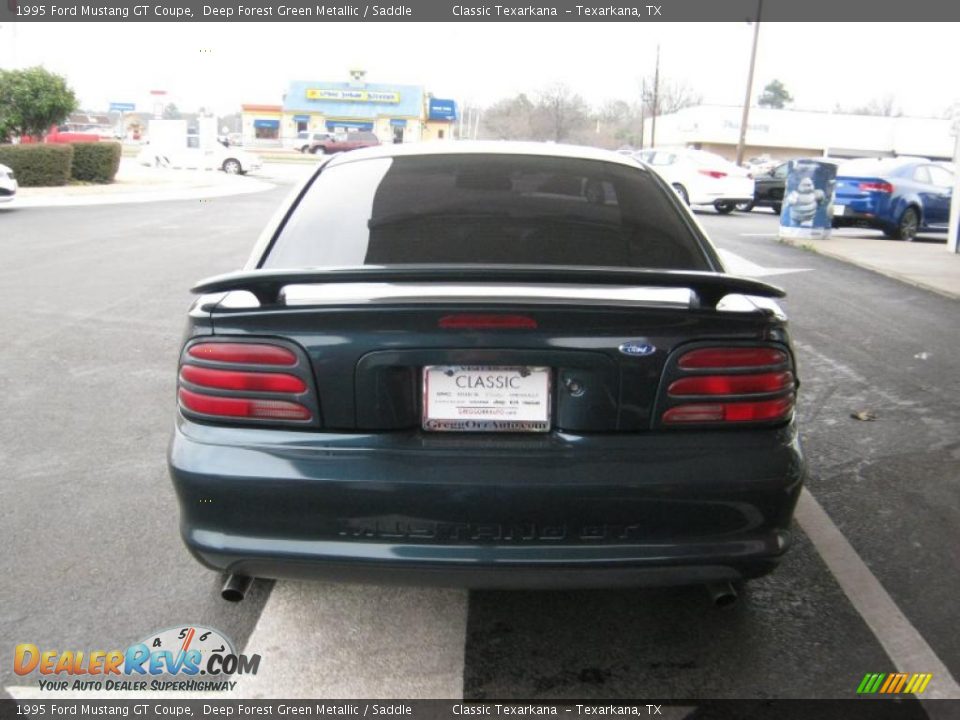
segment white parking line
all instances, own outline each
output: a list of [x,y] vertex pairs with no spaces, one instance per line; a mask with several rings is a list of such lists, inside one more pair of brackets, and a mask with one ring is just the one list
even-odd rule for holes
[[[804,488],[794,515],[802,529],[811,540],[853,606],[863,618],[900,672],[917,673],[932,673],[933,679],[920,699],[960,699],[960,688],[945,665],[922,636],[909,621],[810,492]],[[864,668],[863,672],[885,670],[882,668]]]
[[732,274],[750,277],[762,277],[812,271],[810,268],[769,268],[753,262],[744,257],[720,247],[718,250],[726,270]]
[[258,674],[241,680],[234,695],[245,699],[280,698],[462,698],[468,596],[465,590],[395,587],[307,582],[277,582],[243,653],[263,656]]

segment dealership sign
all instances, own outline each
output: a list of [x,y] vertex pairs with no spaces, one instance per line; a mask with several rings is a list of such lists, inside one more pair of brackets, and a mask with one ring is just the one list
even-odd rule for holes
[[374,103],[400,103],[400,93],[388,91],[350,90],[313,88],[307,88],[305,97],[310,100],[331,101],[365,102]]

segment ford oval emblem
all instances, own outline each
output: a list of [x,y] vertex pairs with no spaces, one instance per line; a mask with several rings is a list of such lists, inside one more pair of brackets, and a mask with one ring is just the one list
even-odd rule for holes
[[631,341],[619,345],[619,351],[625,355],[639,357],[645,357],[651,355],[656,352],[656,347],[649,343],[638,341]]

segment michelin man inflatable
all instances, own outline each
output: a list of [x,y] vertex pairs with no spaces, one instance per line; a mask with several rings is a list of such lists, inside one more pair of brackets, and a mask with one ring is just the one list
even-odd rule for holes
[[823,190],[815,189],[812,177],[802,177],[795,190],[789,193],[785,199],[785,204],[789,207],[790,218],[793,224],[800,227],[812,227],[814,218],[819,207],[827,203],[828,199]]

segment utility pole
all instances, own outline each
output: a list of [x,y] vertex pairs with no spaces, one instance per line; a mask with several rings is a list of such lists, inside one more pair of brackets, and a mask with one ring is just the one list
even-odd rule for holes
[[643,150],[645,141],[645,121],[647,97],[646,84],[646,79],[643,77],[642,82],[640,110],[640,149]]
[[744,102],[740,126],[740,132],[736,155],[736,165],[742,166],[748,121],[752,90],[760,24],[760,19],[762,11],[762,0],[758,0],[756,21],[754,23],[754,29],[749,70]]
[[656,131],[656,121],[658,113],[659,89],[659,75],[660,53],[660,46],[658,42],[656,53],[655,73],[654,77],[653,98],[651,125],[651,147],[656,147],[655,135]]

